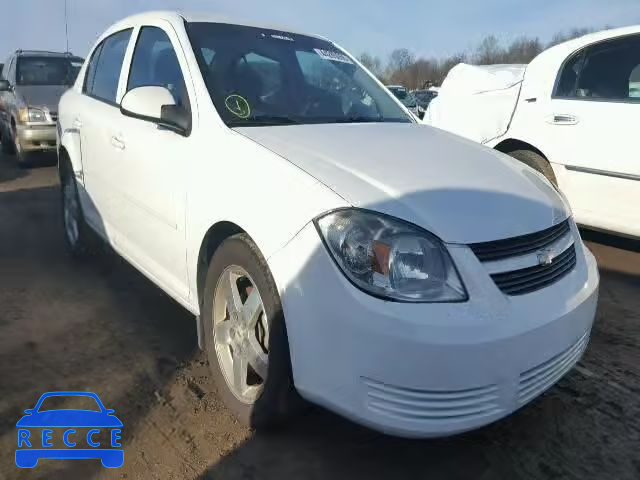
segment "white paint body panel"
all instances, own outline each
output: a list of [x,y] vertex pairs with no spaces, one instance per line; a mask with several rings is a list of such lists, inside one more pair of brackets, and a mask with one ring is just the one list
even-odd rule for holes
[[[523,405],[517,396],[519,376],[572,347],[591,330],[598,295],[598,271],[593,257],[584,246],[579,248],[579,267],[550,288],[519,297],[507,297],[499,291],[471,250],[465,246],[448,246],[468,290],[470,301],[456,304],[408,304],[388,302],[372,297],[353,287],[345,278],[328,255],[313,226],[309,225],[284,249],[271,259],[270,264],[280,288],[289,336],[295,385],[304,397],[359,422],[387,433],[410,437],[429,437],[455,434],[484,425],[507,415]],[[486,413],[464,419],[465,403],[473,401],[466,392],[475,389],[488,398]],[[446,409],[445,395],[459,395],[460,407],[448,410],[456,419],[433,418],[432,401]],[[396,415],[378,407],[381,401],[396,407]],[[385,389],[371,389],[365,382],[384,385]],[[573,228],[572,234],[580,245],[578,229]]]
[[[60,146],[70,158],[79,185],[83,211],[94,228],[128,261],[194,314],[199,314],[197,287],[198,256],[208,230],[221,222],[233,222],[250,235],[266,258],[281,296],[289,335],[295,384],[303,395],[354,420],[389,433],[410,436],[447,435],[486,424],[514,410],[513,383],[519,373],[567,349],[589,333],[595,310],[598,280],[595,261],[582,244],[571,221],[578,256],[575,270],[551,287],[516,298],[502,295],[466,243],[495,240],[545,229],[567,218],[567,206],[542,177],[502,154],[438,130],[416,124],[312,125],[228,129],[211,102],[184,29],[183,18],[175,13],[160,12],[133,16],[110,28],[100,39],[124,28],[134,28],[121,77],[118,100],[122,97],[139,25],[157,25],[169,34],[184,74],[193,112],[193,129],[187,138],[158,128],[147,122],[122,115],[118,107],[82,95],[83,68],[76,84],[60,101]],[[330,210],[350,206],[368,208],[411,221],[444,239],[469,293],[470,301],[454,304],[410,304],[382,301],[357,290],[340,272],[325,249],[311,220]],[[370,409],[363,377],[383,389],[464,390],[490,384],[498,391],[499,405],[492,413],[464,422],[430,422],[393,418]],[[109,142],[115,134],[125,148]]]
[[[640,160],[637,153],[636,131],[640,115],[640,103],[630,103],[581,99],[561,99],[552,97],[557,76],[564,62],[575,53],[589,46],[603,41],[640,33],[640,26],[632,26],[589,34],[553,47],[540,54],[527,67],[517,100],[509,112],[489,108],[474,112],[474,104],[468,105],[469,111],[458,114],[456,123],[449,114],[444,124],[434,120],[431,125],[458,133],[492,147],[498,146],[502,141],[513,139],[528,143],[543,153],[552,165],[560,188],[568,199],[578,223],[635,237],[640,237],[640,171]],[[485,138],[466,128],[469,116],[487,124],[508,124],[508,129],[495,138]],[[556,115],[572,117],[575,121],[554,124],[551,120]],[[445,111],[448,107],[439,96],[438,108]],[[621,178],[615,175],[630,176],[634,178]],[[593,170],[610,174],[593,173]],[[496,114],[502,118],[493,118]]]

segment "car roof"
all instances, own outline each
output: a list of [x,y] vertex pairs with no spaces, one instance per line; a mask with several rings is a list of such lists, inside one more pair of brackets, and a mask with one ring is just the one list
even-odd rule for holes
[[59,57],[63,57],[82,58],[76,56],[69,52],[59,52],[40,50],[22,50],[20,49],[15,52],[17,56],[42,56]]
[[582,36],[558,44],[542,52],[532,61],[530,65],[534,62],[542,62],[555,65],[564,61],[571,54],[589,45],[603,41],[640,33],[640,25],[634,25],[625,27],[610,29],[586,34]]
[[279,25],[270,24],[267,22],[257,22],[253,19],[210,12],[171,11],[168,10],[164,11],[152,11],[136,14],[125,18],[110,27],[106,32],[114,32],[122,29],[134,24],[144,23],[146,21],[162,19],[177,24],[185,21],[190,22],[220,23],[268,29],[309,36],[325,40],[328,40],[323,36],[301,31],[295,28]]

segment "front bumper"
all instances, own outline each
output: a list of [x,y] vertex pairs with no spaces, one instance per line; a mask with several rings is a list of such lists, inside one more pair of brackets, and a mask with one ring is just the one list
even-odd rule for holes
[[522,296],[507,296],[498,289],[472,251],[467,246],[448,246],[469,294],[469,302],[447,304],[413,304],[384,301],[370,296],[353,287],[344,277],[326,251],[314,227],[310,223],[283,249],[268,260],[281,294],[288,332],[295,385],[302,396],[357,422],[386,433],[409,437],[430,437],[451,435],[482,426],[507,415],[527,403],[559,380],[578,360],[586,347],[596,310],[599,278],[594,258],[583,245],[574,226],[573,233],[576,240],[577,264],[568,275],[547,288]]
[[47,152],[56,150],[56,123],[48,124],[20,125],[17,126],[17,140],[20,144],[20,148],[24,152],[46,151]]

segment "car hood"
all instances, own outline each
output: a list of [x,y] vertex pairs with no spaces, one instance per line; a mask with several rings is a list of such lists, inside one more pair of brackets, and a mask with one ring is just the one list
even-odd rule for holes
[[38,108],[46,107],[52,112],[57,112],[59,100],[64,92],[71,87],[64,85],[35,85],[31,86],[27,85],[18,85],[16,88],[16,93],[21,96],[26,105]]
[[25,415],[17,422],[16,426],[21,427],[121,427],[123,424],[116,416],[96,411],[78,410],[67,410],[61,409],[39,412]]
[[352,205],[377,211],[410,221],[425,228],[449,243],[474,243],[512,237],[545,229],[565,219],[568,215],[564,201],[549,183],[531,169],[505,155],[438,129],[419,124],[359,123],[235,128],[237,132],[282,156],[326,185]]

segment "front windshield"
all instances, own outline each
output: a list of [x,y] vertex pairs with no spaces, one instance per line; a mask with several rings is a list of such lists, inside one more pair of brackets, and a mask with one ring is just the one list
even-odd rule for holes
[[44,85],[72,85],[82,64],[81,59],[65,57],[45,56],[24,56],[17,59],[16,83],[23,86]]
[[279,31],[236,25],[212,23],[188,23],[187,28],[198,62],[212,99],[223,120],[228,126],[246,126],[309,123],[386,122],[408,122],[412,121],[379,84],[344,53],[330,42],[312,37]]

